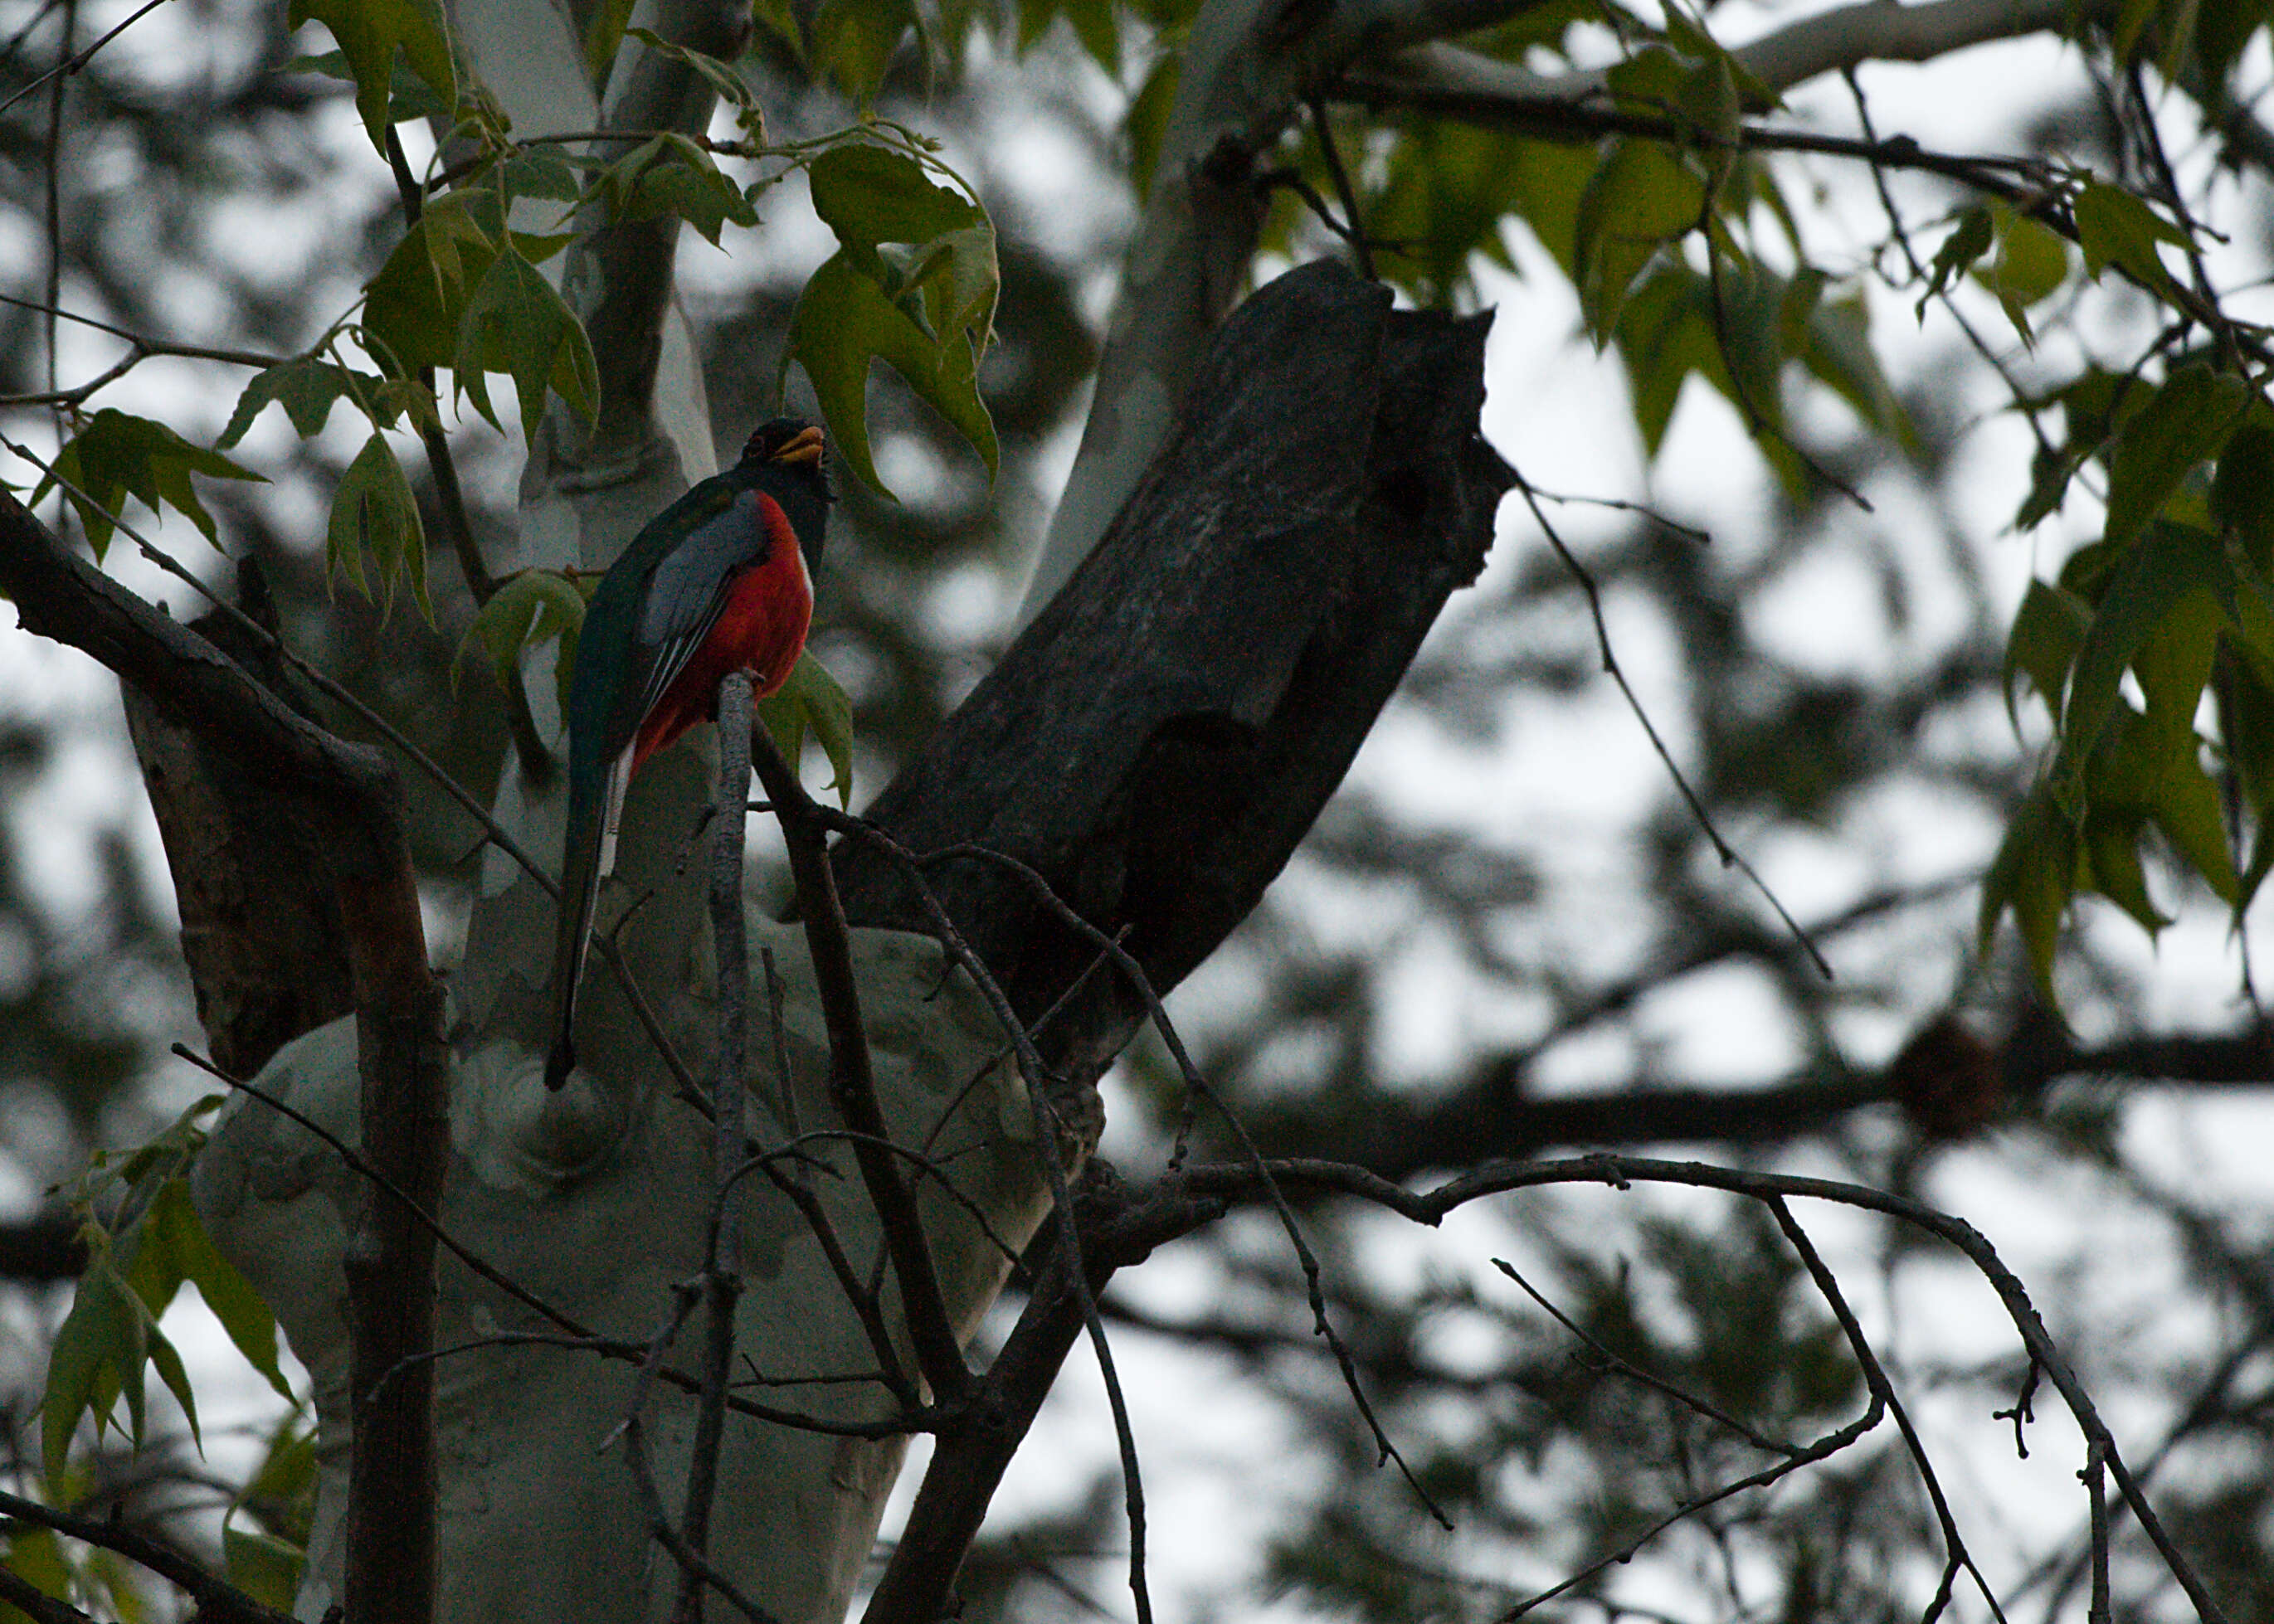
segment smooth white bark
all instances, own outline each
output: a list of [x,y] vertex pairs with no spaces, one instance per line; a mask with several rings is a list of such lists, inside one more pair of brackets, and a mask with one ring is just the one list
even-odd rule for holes
[[[709,1124],[682,1101],[614,978],[594,958],[580,1071],[559,1094],[543,1088],[539,1050],[554,905],[529,876],[493,851],[450,990],[452,1149],[442,1224],[502,1273],[606,1337],[644,1342],[667,1317],[674,1286],[697,1272],[707,1228]],[[439,1618],[499,1624],[613,1624],[664,1615],[678,1583],[609,1440],[624,1417],[633,1369],[592,1353],[496,1339],[553,1328],[527,1307],[447,1257],[442,1266],[438,1374]],[[955,1328],[968,1335],[1048,1207],[1049,1186],[1021,1086],[990,1068],[1002,1037],[978,996],[926,939],[860,931],[857,959],[883,1112],[897,1141],[934,1159],[937,1177],[910,1177]],[[557,259],[564,294],[595,332],[605,407],[597,426],[556,410],[539,428],[522,486],[520,562],[605,568],[636,529],[713,465],[710,424],[691,341],[670,297],[675,228],[594,232]],[[200,1207],[216,1241],[260,1289],[315,1381],[322,1475],[303,1617],[316,1620],[338,1595],[349,1435],[343,1248],[358,1176],[317,1137],[247,1096],[228,1111],[196,1173]],[[904,1444],[842,1438],[731,1417],[712,1528],[712,1560],[788,1624],[840,1619],[870,1548]],[[681,862],[712,785],[706,749],[683,745],[659,755],[632,787],[617,876],[603,891],[602,929],[637,906],[621,944],[677,1051],[700,1073],[716,1027],[701,865]],[[749,1186],[738,1341],[757,1374],[821,1382],[740,1390],[803,1413],[866,1421],[886,1412],[877,1355],[809,1222],[760,1175]],[[696,76],[633,44],[597,106],[568,13],[549,0],[453,0],[463,55],[523,135],[593,127],[702,129],[712,95]],[[757,926],[750,945],[772,950],[785,981],[793,1109],[786,1103],[762,987],[749,995],[754,1136],[764,1146],[836,1125],[820,1011],[801,933]],[[305,1035],[275,1056],[259,1083],[351,1144],[360,1139],[355,1033],[344,1020]],[[877,1219],[843,1140],[821,1139],[808,1177],[858,1276],[874,1279],[882,1251]],[[635,19],[668,37],[729,56],[748,11],[728,0],[659,0]],[[660,1387],[646,1423],[666,1494],[686,1482],[693,1399]],[[559,853],[559,786],[531,796],[509,771],[497,812],[543,862]],[[527,686],[541,713],[552,710],[551,650],[531,662]]]
[[[667,1611],[678,1574],[653,1544],[621,1452],[608,1447],[625,1415],[634,1367],[587,1351],[489,1340],[553,1327],[446,1254],[440,1270],[437,1423],[440,1478],[438,1617],[493,1624],[624,1624]],[[452,1081],[453,1153],[441,1222],[455,1238],[555,1307],[608,1336],[643,1342],[667,1316],[674,1287],[699,1271],[708,1214],[709,1124],[655,1089],[640,1102],[631,1132],[607,1123],[551,1139],[535,1125],[559,1118],[539,1080],[493,1046],[462,1054]],[[958,1333],[968,1335],[1002,1284],[1008,1261],[970,1211],[1012,1247],[1031,1237],[1050,1202],[1021,1084],[995,1059],[1001,1038],[980,996],[925,939],[864,930],[855,942],[881,1102],[898,1142],[924,1148],[939,1177],[917,1184],[923,1215]],[[346,1474],[348,1342],[340,1262],[357,1177],[318,1138],[247,1095],[225,1112],[194,1174],[199,1208],[215,1238],[269,1302],[315,1383],[322,1477],[301,1617],[315,1620],[337,1596]],[[713,1560],[787,1624],[837,1620],[847,1609],[904,1450],[900,1441],[836,1438],[730,1414],[712,1528]],[[752,1374],[804,1385],[741,1385],[741,1393],[803,1413],[866,1421],[888,1412],[872,1352],[810,1227],[763,1176],[749,1177],[737,1341]],[[359,1139],[354,1023],[342,1019],[289,1044],[257,1083],[351,1144]],[[833,1123],[822,1016],[798,930],[765,925],[751,931],[752,957],[769,948],[782,970],[795,1118],[808,1131]],[[864,1277],[879,1255],[874,1220],[843,1140],[809,1141],[809,1182]],[[762,996],[752,1002],[752,1134],[777,1147],[790,1136]],[[666,1495],[685,1482],[693,1396],[660,1386],[646,1419]],[[676,1366],[694,1369],[697,1337],[688,1332]]]

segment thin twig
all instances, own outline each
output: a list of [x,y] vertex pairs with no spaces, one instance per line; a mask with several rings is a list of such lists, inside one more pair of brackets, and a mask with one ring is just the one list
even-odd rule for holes
[[1633,514],[1664,530],[1702,546],[1711,546],[1713,538],[1707,530],[1675,520],[1650,503],[1625,499],[1554,492],[1534,485],[1532,493],[1539,499],[1562,505],[1581,505]]
[[1324,163],[1342,205],[1348,229],[1347,236],[1359,274],[1370,282],[1378,280],[1369,243],[1351,179],[1346,172],[1334,137],[1325,101],[1322,96],[1313,96],[1308,104]]
[[292,1624],[288,1615],[271,1609],[239,1591],[176,1549],[121,1523],[61,1510],[0,1490],[0,1516],[11,1517],[117,1553],[158,1575],[189,1596],[200,1609],[208,1609],[215,1619],[247,1620],[249,1624]]
[[1243,1124],[1214,1089],[1188,1052],[1141,963],[1113,936],[1107,936],[1061,899],[1040,873],[1013,857],[979,846],[966,844],[941,849],[916,861],[923,866],[960,858],[987,861],[1011,870],[1066,925],[1108,954],[1141,998],[1189,1091],[1219,1114],[1254,1166],[1264,1173],[1266,1192],[1304,1274],[1315,1333],[1324,1339],[1334,1354],[1343,1380],[1376,1444],[1379,1461],[1395,1462],[1419,1501],[1442,1527],[1450,1530],[1454,1525],[1419,1479],[1378,1417],[1359,1377],[1356,1364],[1327,1310],[1321,1265],[1302,1233],[1295,1213],[1269,1174],[1268,1164]]
[[[1751,437],[1783,447],[1814,479],[1848,499],[1866,515],[1877,512],[1873,505],[1853,484],[1837,476],[1800,443],[1782,420],[1781,401],[1757,402],[1741,361],[1741,346],[1732,342],[1723,281],[1723,238],[1728,235],[1719,217],[1717,188],[1706,186],[1696,228],[1702,240],[1706,263],[1706,281],[1714,335],[1735,402]],[[1742,259],[1732,238],[1727,252],[1732,262]],[[1773,392],[1780,387],[1778,377],[1773,372],[1766,385]]]
[[1926,1624],[1930,1624],[1947,1599],[1955,1574],[1962,1569],[1973,1579],[1997,1624],[2006,1624],[2005,1616],[1994,1591],[1969,1552],[1926,1449],[1863,1329],[1840,1289],[1836,1278],[1781,1195],[1770,1194],[1764,1200],[1840,1324],[1871,1391],[1891,1412],[1938,1518],[1946,1549],[1946,1565],[1937,1597],[1926,1613]]
[[[68,76],[56,79],[49,106],[48,149],[43,160],[46,237],[47,240],[45,343],[46,384],[59,408],[64,404],[57,395],[59,381],[56,310],[60,307],[63,258],[63,228],[61,199],[62,126]],[[77,0],[64,0],[60,17],[59,50],[67,59],[75,31],[78,9]],[[65,417],[60,409],[56,414],[59,432]]]
[[1734,868],[1751,883],[1826,981],[1834,979],[1832,967],[1814,942],[1745,858],[1722,837],[1708,809],[1677,763],[1630,684],[1614,650],[1598,583],[1554,527],[1523,475],[1511,469],[1517,488],[1555,552],[1572,575],[1586,599],[1604,670],[1615,683],[1681,796],[1724,868]]
[[[750,758],[774,808],[787,847],[829,1041],[832,1094],[852,1129],[878,1140],[890,1138],[877,1099],[847,924],[826,854],[818,809],[764,728],[750,729]],[[918,1209],[892,1158],[858,1139],[854,1148],[900,1282],[910,1340],[922,1372],[937,1396],[948,1402],[963,1397],[973,1381],[954,1335]]]
[[674,1312],[651,1342],[619,1433],[625,1444],[625,1458],[648,1518],[651,1533],[686,1573],[713,1587],[756,1624],[776,1624],[772,1616],[716,1569],[703,1554],[689,1548],[671,1521],[657,1485],[648,1452],[643,1414],[654,1380],[663,1373],[663,1358],[703,1293],[695,1282],[683,1282],[674,1289]]
[[1505,1259],[1491,1259],[1494,1267],[1514,1282],[1542,1310],[1614,1369],[1738,1434],[1756,1447],[1793,1458],[1802,1454],[1801,1447],[1765,1435],[1717,1405],[1628,1360],[1573,1321]]
[[2110,1522],[2106,1500],[2104,1449],[2098,1440],[2088,1444],[2086,1466],[2079,1475],[2086,1485],[2090,1506],[2091,1568],[2091,1597],[2088,1615],[2089,1624],[2111,1624]]
[[54,78],[76,74],[104,47],[127,28],[162,4],[167,0],[146,0],[133,12],[74,56],[68,57],[33,79],[13,94],[0,102],[0,113],[4,113]]
[[1131,1531],[1129,1583],[1140,1624],[1150,1624],[1152,1614],[1145,1569],[1145,1516],[1141,1475],[1133,1428],[1081,1249],[1070,1186],[1058,1152],[1058,1121],[1047,1096],[1044,1071],[1029,1028],[1019,1019],[1001,987],[938,901],[914,854],[876,826],[813,802],[792,774],[776,798],[787,793],[803,801],[802,812],[822,826],[864,838],[885,853],[910,882],[941,945],[968,974],[1013,1045],[1035,1128],[1037,1150],[1059,1217],[1059,1242],[1066,1278],[1096,1357],[1116,1430],[1124,1481],[1125,1508]]
[[272,1109],[316,1137],[351,1171],[400,1202],[433,1237],[478,1277],[507,1292],[516,1301],[576,1337],[596,1338],[597,1334],[531,1293],[460,1243],[429,1212],[356,1147],[277,1095],[250,1081],[234,1076],[209,1059],[177,1041],[169,1052]]
[[[56,479],[57,484],[105,515],[151,563],[190,586],[266,653],[270,653],[378,734],[463,808],[484,831],[486,838],[518,864],[552,899],[560,899],[560,882],[529,853],[485,803],[380,713],[282,642],[277,634],[245,613],[115,512],[106,508],[30,449],[0,432],[0,446]],[[683,1097],[699,1094],[692,1072],[681,1059],[613,936],[595,936],[594,945],[618,981],[643,1028],[675,1080]]]
[[[2000,379],[2031,432],[2040,454],[2050,458],[2059,454],[2046,435],[2037,411],[2029,409],[2027,392],[1956,301],[1954,289],[1946,285],[1937,297],[1976,354]],[[1914,285],[1930,283],[1932,275],[1917,256],[1881,166],[1869,166],[1877,195],[1888,221],[1891,235],[1903,257]],[[1867,139],[1878,140],[1868,102],[1854,68],[1842,70],[1860,124]],[[1918,312],[1923,321],[1925,303],[1922,299]]]
[[1876,1427],[1885,1412],[1884,1402],[1875,1391],[1863,1414],[1785,1460],[1687,1500],[1616,1549],[1547,1590],[1531,1596],[1499,1614],[1499,1624],[1508,1624],[1582,1585],[1609,1568],[1627,1563],[1646,1545],[1673,1526],[1741,1493],[1773,1485],[1799,1470],[1844,1450]]
[[[260,1086],[234,1077],[184,1045],[175,1044],[170,1052],[274,1109],[318,1138],[353,1171],[402,1201],[416,1220],[471,1272],[567,1333],[556,1345],[589,1350],[608,1357],[636,1363],[644,1355],[641,1345],[602,1335],[545,1301],[475,1254],[343,1139]],[[729,1404],[739,1413],[807,1431],[862,1438],[880,1438],[937,1430],[938,1412],[911,1409],[882,1423],[841,1423],[734,1398]],[[667,1370],[662,1378],[691,1392],[698,1388],[695,1378]],[[766,1154],[774,1160],[794,1154],[787,1149]]]
[[1720,1190],[1765,1201],[1771,1196],[1818,1199],[1881,1214],[1936,1237],[1964,1254],[1997,1294],[2026,1350],[2041,1366],[2088,1440],[2099,1442],[2119,1492],[2204,1624],[2228,1624],[2228,1615],[2165,1525],[2127,1466],[2090,1395],[2050,1335],[2026,1289],[1985,1237],[1966,1221],[1911,1199],[1868,1186],[1821,1178],[1624,1155],[1601,1154],[1538,1162],[1487,1163],[1425,1192],[1412,1191],[1353,1164],[1295,1158],[1269,1159],[1262,1169],[1235,1162],[1188,1169],[1177,1184],[1179,1193],[1230,1197],[1263,1192],[1262,1172],[1276,1181],[1348,1195],[1431,1227],[1474,1200],[1525,1189],[1574,1183],[1604,1184],[1619,1190],[1642,1181]]
[[48,304],[0,292],[0,303],[78,325],[91,327],[126,341],[132,349],[147,357],[159,357],[210,360],[264,369],[285,363],[290,357],[260,352],[154,339],[114,324]]

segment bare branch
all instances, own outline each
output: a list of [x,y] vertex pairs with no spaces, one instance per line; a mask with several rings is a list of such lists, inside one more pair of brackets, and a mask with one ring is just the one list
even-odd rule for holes
[[[714,1064],[712,1178],[715,1197],[702,1278],[705,1329],[700,1395],[680,1535],[698,1563],[708,1560],[710,1520],[724,1434],[727,1397],[735,1345],[735,1313],[741,1293],[742,1200],[734,1179],[744,1155],[745,1036],[749,980],[742,877],[752,692],[749,674],[736,669],[721,680],[716,701],[720,765],[709,885],[716,967],[718,1039]],[[704,1577],[697,1563],[685,1563],[673,1615],[674,1624],[701,1624]]]
[[1804,1177],[1625,1156],[1600,1155],[1558,1162],[1487,1164],[1423,1192],[1412,1192],[1351,1164],[1292,1159],[1271,1161],[1262,1169],[1231,1162],[1188,1169],[1175,1184],[1179,1196],[1198,1193],[1254,1199],[1267,1194],[1264,1173],[1278,1185],[1305,1184],[1356,1198],[1432,1227],[1461,1206],[1492,1196],[1553,1184],[1600,1182],[1623,1190],[1635,1182],[1665,1183],[1724,1191],[1766,1202],[1773,1198],[1819,1199],[1882,1214],[1936,1237],[1963,1253],[1997,1293],[2029,1354],[2042,1367],[2087,1439],[2100,1447],[2121,1495],[2205,1624],[2226,1624],[2226,1615],[2188,1558],[2177,1546],[2125,1462],[2090,1395],[2047,1331],[2026,1290],[1985,1237],[1965,1221],[1910,1199],[1866,1186]]
[[1832,1272],[1781,1197],[1772,1195],[1765,1202],[1833,1312],[1849,1342],[1876,1402],[1883,1402],[1894,1419],[1935,1513],[1946,1546],[1946,1568],[1939,1596],[1946,1598],[1955,1572],[1962,1569],[1973,1579],[1994,1620],[2005,1624],[2005,1615],[1995,1594],[1967,1548],[1927,1450]]
[[767,733],[750,729],[750,757],[782,828],[828,1032],[832,1097],[856,1135],[855,1150],[900,1284],[903,1306],[919,1367],[937,1396],[949,1402],[963,1397],[971,1380],[952,1327],[917,1207],[893,1159],[875,1142],[890,1139],[877,1097],[846,921],[827,856],[824,830],[817,808]]
[[207,1571],[173,1547],[110,1520],[65,1512],[10,1492],[0,1492],[0,1515],[56,1532],[127,1558],[179,1588],[216,1624],[293,1624],[289,1616],[266,1606]]

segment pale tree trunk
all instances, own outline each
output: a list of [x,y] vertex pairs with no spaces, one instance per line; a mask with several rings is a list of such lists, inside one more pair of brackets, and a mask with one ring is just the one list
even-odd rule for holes
[[[1103,506],[1093,556],[945,737],[876,808],[881,826],[918,851],[975,838],[1024,862],[1102,930],[1121,933],[1158,989],[1174,984],[1248,910],[1316,814],[1447,595],[1479,567],[1503,477],[1476,435],[1482,327],[1389,313],[1387,296],[1342,274],[1306,271],[1215,340],[1253,240],[1237,226],[1169,237],[1170,275],[1207,282],[1210,295],[1142,370],[1191,403],[1158,419],[1144,462],[1159,469],[1111,527],[1136,481],[1079,473],[1068,505]],[[945,1458],[969,1447],[979,1416],[1031,1410],[1056,1365],[1028,1361],[1013,1392],[955,1357],[1096,1138],[1096,1079],[1143,1011],[1133,982],[1095,968],[1095,945],[1050,926],[1035,893],[983,863],[930,870],[938,901],[997,974],[998,989],[951,966],[900,869],[857,840],[837,850],[866,1045],[850,1045],[799,928],[753,923],[750,959],[779,971],[779,1027],[763,980],[748,990],[752,1147],[798,1149],[742,1180],[737,1395],[781,1415],[728,1417],[706,1558],[749,1601],[785,1621],[844,1615],[905,1447],[900,1415],[930,1400]],[[697,1400],[638,1360],[700,1275],[710,1214],[711,1126],[686,1098],[703,1086],[716,1007],[699,863],[680,863],[712,786],[707,751],[659,756],[633,793],[602,929],[637,900],[621,955],[689,1076],[678,1081],[611,972],[594,959],[583,1068],[558,1096],[539,1076],[552,899],[502,849],[493,850],[450,989],[449,1156],[439,1222],[465,1254],[441,1261],[434,1371],[439,1485],[437,1617],[553,1623],[663,1615],[680,1580],[652,1526],[678,1519]],[[563,286],[594,335],[605,401],[596,425],[548,417],[522,484],[522,562],[606,564],[637,525],[708,467],[708,421],[670,287],[674,229],[601,227],[563,255]],[[268,1298],[316,1383],[324,1473],[303,1616],[320,1617],[343,1582],[351,1349],[342,1264],[364,1177],[306,1125],[245,1097],[221,1124],[197,1177],[207,1224]],[[578,97],[573,26],[549,5],[467,0],[458,16],[466,51],[524,133],[587,126],[701,128],[708,95],[666,61],[636,53],[600,108]],[[288,1043],[260,1071],[258,1088],[348,1146],[367,1139],[354,1026],[335,1020]],[[930,1616],[993,1480],[926,1485],[928,1516],[890,1580],[896,1616]],[[509,838],[548,868],[558,860],[558,793],[509,778],[495,812]],[[734,6],[673,4],[639,20],[719,55],[733,55]],[[998,994],[1028,1022],[1081,982],[1080,995],[1038,1034],[1048,1083],[1007,1062]],[[875,1121],[846,1086],[849,1047],[865,1047]],[[662,1500],[644,1500],[622,1455],[637,1442]],[[1291,107],[1299,73],[1270,91],[1268,124]],[[693,1371],[691,1335],[661,1363]]]

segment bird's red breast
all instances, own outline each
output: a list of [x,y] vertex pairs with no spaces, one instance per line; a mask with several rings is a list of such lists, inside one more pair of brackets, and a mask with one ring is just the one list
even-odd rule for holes
[[754,503],[769,543],[763,560],[740,573],[710,634],[639,726],[631,770],[636,774],[647,758],[697,722],[715,715],[718,684],[728,672],[742,668],[752,675],[756,698],[770,696],[787,681],[802,652],[810,623],[812,589],[795,533],[779,503],[763,492],[747,492],[737,499]]

